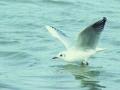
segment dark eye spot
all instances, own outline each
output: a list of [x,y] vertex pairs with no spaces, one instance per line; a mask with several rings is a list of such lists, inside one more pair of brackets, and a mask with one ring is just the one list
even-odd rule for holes
[[60,54],[61,57],[64,55]]

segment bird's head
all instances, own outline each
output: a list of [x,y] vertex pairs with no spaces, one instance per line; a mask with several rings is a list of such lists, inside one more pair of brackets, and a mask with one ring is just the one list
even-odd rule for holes
[[61,59],[65,59],[66,57],[66,53],[65,52],[61,52],[56,56],[51,59],[59,59],[57,58]]

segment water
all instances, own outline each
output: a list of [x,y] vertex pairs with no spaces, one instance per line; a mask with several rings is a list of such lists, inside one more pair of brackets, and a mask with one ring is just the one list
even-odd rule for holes
[[[119,31],[120,25],[120,4],[119,6],[120,1],[116,0],[91,0],[87,1],[83,0],[0,0],[0,90],[119,90],[120,86],[120,68],[119,70],[120,63],[120,59],[119,61],[120,55],[120,38],[119,40],[120,33],[120,29]],[[100,19],[104,16],[108,18],[107,25],[106,23],[105,29],[101,36],[101,38],[99,46],[107,48],[106,51],[102,52],[98,54],[93,58],[89,59],[90,66],[75,66],[77,65],[67,63],[61,60],[52,60],[51,58],[59,52],[63,50],[64,48],[59,42],[55,41],[53,37],[48,33],[44,26],[46,25],[50,25],[62,30],[63,31],[73,38],[79,31],[83,29],[88,25]]]

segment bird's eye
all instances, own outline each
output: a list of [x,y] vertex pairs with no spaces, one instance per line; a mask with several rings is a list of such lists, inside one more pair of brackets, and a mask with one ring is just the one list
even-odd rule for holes
[[64,55],[60,54],[61,57]]

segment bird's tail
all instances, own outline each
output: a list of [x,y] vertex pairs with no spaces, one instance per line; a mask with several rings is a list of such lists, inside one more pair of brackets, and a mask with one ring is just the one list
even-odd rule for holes
[[100,52],[105,50],[105,48],[96,48],[96,52]]

